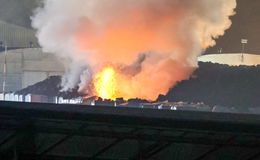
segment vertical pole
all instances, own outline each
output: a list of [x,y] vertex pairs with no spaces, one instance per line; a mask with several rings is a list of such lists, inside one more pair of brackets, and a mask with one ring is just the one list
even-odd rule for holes
[[6,74],[7,68],[7,63],[6,65],[7,61],[6,63],[7,55],[7,45],[5,45],[4,59],[4,63],[3,78],[3,98],[5,101],[5,94],[6,84],[6,80],[7,72]]
[[244,57],[245,47],[245,43],[242,43],[242,51],[241,62],[244,63]]
[[241,39],[242,48],[241,55],[241,62],[244,63],[244,61],[245,59],[244,60],[245,56],[244,58],[245,50],[245,46],[248,42],[248,39]]

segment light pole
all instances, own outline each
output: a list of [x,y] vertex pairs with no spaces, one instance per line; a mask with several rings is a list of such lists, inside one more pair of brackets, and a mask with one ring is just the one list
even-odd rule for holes
[[5,44],[4,59],[3,75],[3,100],[5,100],[5,94],[6,84],[6,80],[7,72],[6,74],[7,68],[7,45]]
[[245,45],[248,43],[248,39],[241,39],[241,43],[242,47],[241,54],[242,54],[241,57],[241,62],[244,63],[244,57],[245,49]]

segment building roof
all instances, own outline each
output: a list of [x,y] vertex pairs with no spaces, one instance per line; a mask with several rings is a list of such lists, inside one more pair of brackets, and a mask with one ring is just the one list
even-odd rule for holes
[[222,64],[226,64],[232,66],[237,66],[241,65],[252,66],[259,65],[260,63],[260,56],[259,54],[243,53],[223,53],[219,54],[210,54],[204,55],[199,57],[198,60],[202,62],[209,62]]
[[0,20],[0,47],[1,51],[3,47],[5,45],[7,45],[8,48],[22,48],[35,47],[39,47],[38,41],[35,35],[35,31],[33,29],[27,28],[13,24]]
[[219,159],[250,160],[259,158],[260,154],[259,150],[260,144],[260,117],[256,115],[247,115],[219,113],[176,111],[171,111],[147,109],[141,109],[122,107],[86,106],[74,105],[61,105],[30,103],[0,102],[0,158],[10,159],[14,157],[18,157],[18,159],[41,159],[46,160],[71,159],[75,160],[80,159],[147,159],[192,160],[208,160]]

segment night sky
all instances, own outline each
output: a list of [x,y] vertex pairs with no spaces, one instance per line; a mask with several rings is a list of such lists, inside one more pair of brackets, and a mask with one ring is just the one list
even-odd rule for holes
[[238,0],[238,5],[236,10],[237,14],[231,18],[233,22],[233,23],[230,29],[226,31],[226,34],[222,37],[217,40],[217,45],[214,47],[207,50],[206,53],[217,53],[219,48],[222,48],[222,52],[241,52],[241,38],[245,38],[248,39],[248,43],[246,46],[246,52],[251,53],[260,54],[260,0]]

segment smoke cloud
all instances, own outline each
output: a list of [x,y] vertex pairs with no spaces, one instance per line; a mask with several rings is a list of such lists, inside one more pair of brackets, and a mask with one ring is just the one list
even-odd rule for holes
[[[109,65],[117,66],[118,74],[118,89],[119,95],[125,98],[144,98],[152,100],[157,98],[158,94],[165,94],[173,85],[182,80],[187,79],[197,65],[197,58],[207,47],[215,45],[215,39],[224,34],[225,30],[231,26],[230,16],[234,15],[234,10],[236,7],[236,0],[139,0],[137,1],[131,0],[45,0],[42,8],[38,8],[32,18],[32,25],[37,31],[37,35],[40,44],[45,51],[54,53],[62,59],[67,67],[68,71],[64,78],[63,85],[65,90],[72,88],[80,84],[81,89],[89,85],[93,76],[99,72],[102,67]],[[89,75],[88,79],[83,75]]]

